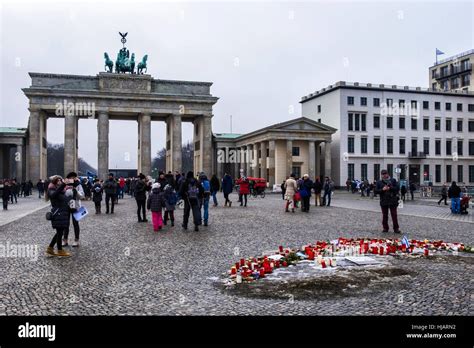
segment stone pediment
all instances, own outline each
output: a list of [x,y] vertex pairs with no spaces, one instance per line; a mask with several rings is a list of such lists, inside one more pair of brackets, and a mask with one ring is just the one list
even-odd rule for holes
[[277,130],[281,131],[285,130],[292,131],[313,131],[326,132],[330,131],[331,132],[336,131],[333,128],[321,123],[317,122],[305,117],[302,117],[297,119],[274,125],[271,130]]

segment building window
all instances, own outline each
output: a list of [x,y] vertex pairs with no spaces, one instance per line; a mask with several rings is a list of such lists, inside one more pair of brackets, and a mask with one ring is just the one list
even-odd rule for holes
[[463,165],[458,165],[457,168],[457,181],[458,183],[462,183],[464,182],[463,173]]
[[428,131],[429,129],[429,118],[424,118],[423,121],[423,130]]
[[452,123],[451,119],[446,119],[445,122],[446,131],[451,131],[452,129]]
[[424,139],[423,142],[423,151],[425,155],[429,155],[429,139]]
[[474,182],[474,165],[469,165],[469,182]]
[[441,181],[441,165],[435,165],[435,182],[440,183]]
[[448,84],[448,80],[445,80],[441,82],[441,88],[442,90],[447,91],[449,88]]
[[446,142],[446,155],[448,156],[452,155],[452,141],[447,139]]
[[361,153],[366,154],[367,154],[368,151],[367,147],[368,149],[367,143],[368,145],[367,141],[368,141],[366,137],[362,137],[361,140]]
[[434,106],[435,110],[440,110],[440,102],[435,102]]
[[404,117],[400,117],[399,120],[399,129],[405,129],[405,119]]
[[360,114],[356,113],[355,116],[354,120],[355,122],[355,131],[359,131],[360,129]]
[[474,132],[474,120],[469,120],[468,123],[468,131],[470,132]]
[[292,156],[300,156],[300,147],[292,147]]
[[435,155],[441,155],[441,141],[440,139],[436,139],[435,142]]
[[348,96],[347,99],[347,104],[350,105],[354,105],[354,97],[352,96]]
[[354,153],[354,137],[348,137],[348,153]]
[[468,74],[461,76],[461,85],[462,87],[469,86],[470,84],[470,75]]
[[393,139],[391,138],[387,138],[387,154],[393,154]]
[[367,180],[367,172],[368,168],[367,164],[363,164],[365,163],[361,164],[361,179],[362,181]]
[[468,111],[470,112],[474,112],[474,104],[468,104]]
[[354,114],[350,113],[348,115],[348,129],[349,131],[353,131],[353,115]]
[[439,119],[435,119],[435,131],[440,131],[441,129],[441,119],[437,118]]
[[447,103],[449,102],[445,103],[445,107],[446,111],[451,111],[451,103]]
[[463,121],[462,119],[458,119],[457,122],[457,130],[458,132],[462,132],[463,130]]
[[270,150],[268,147],[266,150],[266,157],[269,157],[270,155]]
[[374,164],[374,181],[376,181],[380,179],[380,173],[381,169],[380,168],[380,164]]
[[418,143],[417,138],[412,138],[411,141],[411,150],[412,154],[417,154],[418,150],[417,143]]
[[386,98],[386,103],[388,107],[391,107],[393,104],[393,99],[388,98],[387,100]]
[[393,117],[391,116],[387,116],[387,123],[386,125],[387,129],[393,129]]
[[378,98],[373,98],[373,106],[375,107],[379,107],[380,105],[380,99]]
[[474,140],[470,140],[469,143],[469,151],[468,149],[469,156],[474,156]]
[[393,177],[393,164],[387,164],[387,170],[390,177]]
[[405,149],[405,140],[404,138],[400,138],[399,141],[399,154],[405,154],[406,150]]
[[463,140],[458,140],[457,143],[457,152],[458,156],[463,156]]
[[374,138],[374,154],[380,154],[380,138]]
[[361,106],[367,106],[367,99],[366,97],[362,97],[361,96],[360,101]]
[[416,100],[412,100],[411,103],[411,108],[416,110],[418,107],[417,101]]
[[318,105],[317,108],[317,112],[320,113],[321,113],[321,105]]
[[361,131],[366,131],[366,114],[361,114]]
[[428,110],[429,108],[429,101],[423,101],[423,109]]
[[398,168],[400,168],[399,179],[400,180],[406,180],[406,164],[400,164],[399,163]]
[[399,108],[404,108],[405,106],[405,100],[401,99],[399,101]]
[[293,166],[292,168],[292,172],[295,176],[295,178],[300,178],[301,176],[301,166]]
[[380,127],[380,116],[376,115],[374,115],[373,120],[373,125],[374,129],[379,129]]
[[417,130],[417,119],[415,118],[411,118],[411,129],[413,130]]
[[352,163],[348,163],[348,177],[350,180],[354,180],[354,174],[355,176],[354,169],[354,164]]
[[463,106],[462,108],[462,103],[457,103],[457,111],[461,111],[462,113]]
[[451,182],[452,180],[452,169],[451,165],[446,165],[446,182]]

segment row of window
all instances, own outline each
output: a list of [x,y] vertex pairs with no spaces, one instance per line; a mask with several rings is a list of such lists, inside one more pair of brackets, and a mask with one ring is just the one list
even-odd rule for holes
[[[355,97],[351,96],[347,96],[347,105],[351,106],[355,105]],[[405,100],[399,98],[397,106],[400,108],[405,108],[407,105]],[[368,101],[368,97],[360,97],[360,106],[367,106]],[[418,109],[418,100],[411,100],[410,105],[411,109]],[[372,102],[374,107],[380,107],[380,98],[372,98]],[[387,97],[386,102],[386,106],[391,107],[395,106],[393,99]],[[430,101],[423,101],[422,104],[424,110],[430,110]],[[445,111],[452,111],[452,102],[445,102]],[[463,103],[456,103],[456,109],[459,113],[463,111]],[[441,110],[441,102],[434,102],[434,110]],[[468,104],[468,111],[474,112],[474,104]],[[319,104],[318,109],[318,113],[320,111]]]
[[[458,139],[453,142],[451,139],[445,139],[445,156],[452,156],[457,153],[457,156],[464,156],[463,145],[463,139]],[[381,137],[373,137],[373,154],[380,154],[381,150]],[[368,154],[368,137],[362,137],[360,143],[360,154]],[[423,139],[422,155],[430,155],[430,151],[431,139]],[[412,156],[415,156],[419,153],[418,148],[418,138],[412,138],[410,151]],[[386,146],[387,154],[394,154],[394,138],[386,138]],[[347,152],[350,154],[355,152],[355,138],[349,135],[347,144],[348,144]],[[402,155],[406,154],[406,138],[399,138],[399,154]],[[441,139],[435,139],[435,155],[440,156],[441,154]],[[468,152],[469,156],[474,156],[474,140],[469,140]]]
[[[422,175],[424,181],[432,181],[433,179],[430,173],[430,165],[426,163],[423,167],[423,171]],[[368,164],[362,163],[360,166],[361,180],[369,180],[368,175]],[[434,183],[441,183],[441,177],[442,165],[435,165]],[[464,165],[457,165],[457,175],[456,182],[464,182]],[[445,182],[450,182],[453,180],[452,173],[452,165],[445,165]],[[348,178],[352,180],[356,179],[355,176],[355,163],[348,163]],[[380,180],[380,173],[381,169],[380,164],[373,164],[373,176],[374,180]],[[468,168],[469,182],[474,183],[474,165],[469,165]],[[401,164],[397,166],[401,168],[400,177],[401,180],[406,180],[406,164]],[[394,171],[394,164],[387,164],[387,170],[390,176],[393,177]]]
[[[367,115],[362,113],[348,113],[348,131],[367,131]],[[386,129],[394,129],[394,116],[386,116]],[[412,117],[410,119],[410,130],[418,130],[418,118]],[[373,115],[373,129],[380,129],[380,115]],[[423,125],[422,123],[423,130],[430,131],[430,118],[425,117],[422,119]],[[406,129],[406,117],[398,117],[398,129]],[[441,131],[441,125],[442,123],[441,118],[434,118],[434,131]],[[459,133],[463,131],[464,119],[456,119],[456,129]],[[448,118],[445,121],[444,131],[452,131],[452,119]],[[468,120],[468,132],[474,132],[474,120]]]

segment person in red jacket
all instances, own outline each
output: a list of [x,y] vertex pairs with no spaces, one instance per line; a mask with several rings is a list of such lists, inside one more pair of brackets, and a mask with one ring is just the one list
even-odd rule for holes
[[120,177],[119,182],[119,194],[117,198],[117,199],[119,198],[123,199],[124,197],[125,180],[123,177]]
[[[239,179],[235,183],[239,185],[239,194],[240,206],[247,206],[247,199],[248,195],[250,192],[249,185],[249,181],[247,177],[244,176]],[[244,202],[244,198],[245,200],[245,205]]]

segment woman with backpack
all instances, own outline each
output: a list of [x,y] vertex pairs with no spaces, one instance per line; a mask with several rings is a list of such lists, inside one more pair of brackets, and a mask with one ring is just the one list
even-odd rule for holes
[[161,185],[158,183],[153,183],[151,192],[149,195],[147,203],[147,209],[152,211],[152,218],[153,228],[155,232],[162,229],[163,225],[162,212],[163,208],[165,205],[164,194],[160,189]]
[[178,198],[177,199],[177,194],[172,184],[168,183],[164,188],[163,192],[164,192],[165,207],[164,220],[164,225],[167,225],[168,218],[171,222],[171,226],[174,227],[174,223],[175,219],[174,217],[174,213]]
[[203,195],[203,188],[194,177],[193,171],[189,171],[186,176],[186,179],[182,183],[180,189],[180,195],[184,201],[185,207],[184,206],[183,222],[182,227],[187,231],[189,217],[192,209],[194,225],[195,226],[194,231],[199,231],[198,227],[201,222],[200,209],[199,202]]
[[[46,252],[48,254],[54,256],[68,257],[71,254],[62,249],[62,237],[65,230],[69,227],[70,219],[70,214],[69,201],[71,198],[66,195],[66,185],[71,183],[69,179],[63,180],[61,176],[57,175],[51,177],[51,181],[46,192],[46,201],[51,200],[51,215],[50,213],[52,227],[56,232]],[[54,245],[57,244],[57,252],[54,251]]]

